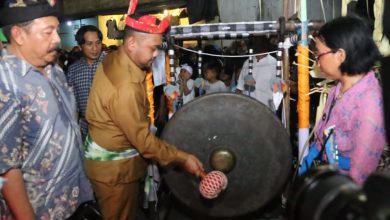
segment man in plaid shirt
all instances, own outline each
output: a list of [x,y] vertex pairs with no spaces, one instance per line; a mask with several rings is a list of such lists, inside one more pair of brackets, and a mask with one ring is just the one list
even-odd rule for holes
[[69,85],[73,88],[76,99],[79,115],[79,122],[81,130],[83,142],[88,132],[88,124],[85,118],[85,115],[89,92],[98,64],[103,60],[106,54],[105,52],[102,52],[102,39],[103,37],[101,31],[96,27],[92,25],[87,25],[81,27],[77,32],[75,37],[77,42],[81,49],[83,55],[80,59],[76,61],[70,66],[68,70],[67,77]]

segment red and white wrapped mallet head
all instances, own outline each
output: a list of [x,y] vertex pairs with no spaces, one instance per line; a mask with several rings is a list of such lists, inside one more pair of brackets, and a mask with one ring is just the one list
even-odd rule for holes
[[219,171],[213,171],[203,176],[199,186],[199,190],[201,194],[204,198],[211,199],[215,198],[219,195],[222,190],[226,189],[228,182],[226,175],[223,172]]

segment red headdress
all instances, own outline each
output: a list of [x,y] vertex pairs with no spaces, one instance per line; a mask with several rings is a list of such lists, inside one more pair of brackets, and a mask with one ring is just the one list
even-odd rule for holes
[[170,25],[169,16],[167,16],[161,21],[154,16],[152,15],[144,15],[136,19],[131,16],[134,15],[138,0],[130,0],[128,12],[128,16],[126,18],[126,25],[138,31],[154,34],[161,34],[165,32],[166,30]]

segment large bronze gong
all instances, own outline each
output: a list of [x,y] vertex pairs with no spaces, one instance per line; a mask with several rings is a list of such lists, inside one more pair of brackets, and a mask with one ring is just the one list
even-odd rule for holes
[[228,93],[222,93],[208,95],[198,98],[183,106],[180,110],[176,112],[163,131],[162,137],[179,148],[196,155],[203,163],[206,171],[221,170],[227,175],[228,181],[227,189],[216,198],[210,200],[202,198],[198,190],[200,179],[177,168],[168,168],[165,177],[166,182],[176,198],[186,206],[200,213],[214,217],[235,217],[250,213],[263,207],[276,196],[280,196],[290,172],[292,161],[292,152],[288,135],[278,118],[264,105],[256,100],[246,96]]

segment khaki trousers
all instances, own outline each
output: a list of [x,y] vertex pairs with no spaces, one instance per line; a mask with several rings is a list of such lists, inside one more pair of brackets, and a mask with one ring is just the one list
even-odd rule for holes
[[103,219],[108,220],[135,220],[136,216],[137,208],[138,204],[139,182],[125,183],[110,184],[99,182],[93,181],[95,180],[90,180],[94,191],[97,198],[98,203],[103,216]]

